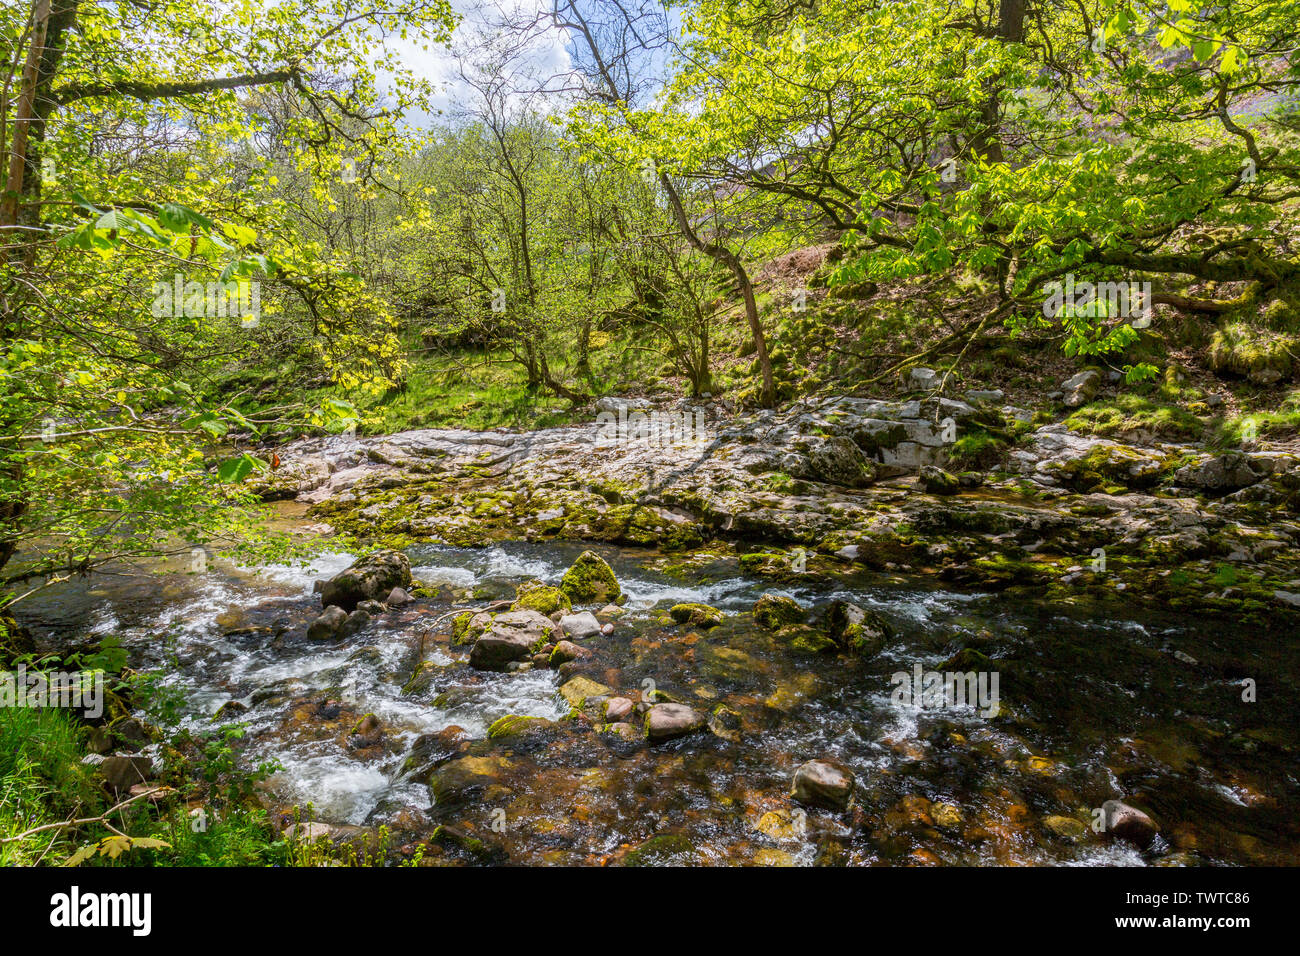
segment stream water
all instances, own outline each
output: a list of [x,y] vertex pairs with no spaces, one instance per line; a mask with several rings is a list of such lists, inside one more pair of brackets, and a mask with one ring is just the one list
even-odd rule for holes
[[[216,562],[204,574],[142,573],[57,585],[24,607],[23,621],[43,641],[118,634],[138,669],[158,669],[183,699],[186,723],[210,729],[217,709],[232,699],[246,705],[245,758],[279,762],[266,796],[278,808],[310,803],[318,820],[338,824],[388,823],[416,841],[442,822],[476,835],[488,849],[474,859],[515,863],[598,863],[617,858],[654,835],[668,834],[671,862],[904,864],[1295,864],[1300,858],[1298,734],[1300,665],[1295,636],[1114,606],[1037,604],[871,573],[778,586],[741,575],[734,559],[669,574],[649,568],[657,554],[601,547],[629,597],[612,633],[583,642],[594,654],[585,673],[619,691],[654,686],[705,711],[724,704],[741,718],[733,739],[701,733],[652,747],[577,724],[553,735],[488,741],[487,726],[508,713],[560,720],[569,709],[555,692],[563,679],[552,669],[486,674],[467,667],[468,648],[449,645],[449,609],[513,595],[515,585],[534,577],[555,584],[585,545],[517,543],[477,550],[424,546],[409,550],[414,577],[441,595],[386,614],[341,643],[309,643],[303,628],[320,609],[312,584],[348,566],[351,555],[325,554],[308,567],[240,568]],[[876,610],[894,624],[898,638],[876,659],[797,654],[743,616],[707,632],[664,621],[666,607],[699,601],[729,612],[747,611],[766,589],[789,596],[816,610],[839,598]],[[935,669],[962,648],[975,648],[998,663],[1002,713],[989,718],[974,708],[919,710],[892,700],[892,673]],[[416,738],[461,727],[482,778],[463,798],[434,806],[428,787],[401,772]],[[787,796],[795,767],[819,757],[838,761],[857,775],[857,810],[851,815],[799,809]],[[1163,834],[1145,854],[1086,830],[1094,807],[1113,797],[1136,802],[1157,819]],[[380,745],[355,747],[349,729],[368,712],[385,727]],[[1257,681],[1258,701],[1242,700],[1246,678]]]

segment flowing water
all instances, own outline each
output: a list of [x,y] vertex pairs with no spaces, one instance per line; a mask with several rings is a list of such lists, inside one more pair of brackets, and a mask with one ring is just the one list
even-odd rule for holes
[[[931,582],[868,573],[780,585],[741,575],[735,561],[722,559],[671,574],[651,569],[658,554],[601,547],[629,597],[612,633],[583,642],[594,653],[582,672],[622,692],[654,687],[707,712],[721,703],[740,716],[731,740],[707,732],[652,747],[567,721],[557,733],[489,742],[486,728],[501,715],[565,717],[556,670],[482,674],[467,667],[468,648],[449,645],[450,609],[512,595],[516,584],[534,577],[555,584],[585,545],[516,543],[483,549],[411,548],[413,576],[441,595],[387,614],[341,642],[311,643],[303,628],[320,609],[312,585],[349,565],[350,554],[326,554],[307,567],[240,568],[217,563],[202,574],[144,573],[57,585],[24,608],[24,622],[46,642],[120,635],[137,669],[160,671],[182,699],[186,724],[211,729],[217,708],[232,700],[247,705],[244,757],[279,762],[266,798],[278,808],[310,803],[317,819],[337,824],[389,823],[414,842],[444,823],[475,836],[476,860],[518,863],[601,863],[664,833],[672,861],[786,863],[1289,864],[1300,860],[1298,733],[1300,674],[1294,636],[1185,617],[1163,617],[1121,605],[1064,607],[936,588]],[[816,609],[846,599],[882,613],[896,628],[898,638],[876,659],[797,654],[744,616],[707,632],[665,622],[664,609],[680,602],[703,602],[729,612],[747,611],[766,589]],[[974,648],[997,662],[1001,708],[995,717],[974,708],[916,709],[894,698],[892,674],[935,669],[962,648]],[[482,778],[459,798],[435,806],[427,787],[401,771],[417,737],[461,727]],[[798,808],[788,797],[793,771],[809,759],[832,759],[851,769],[858,780],[857,809],[846,815]],[[1123,797],[1141,805],[1161,824],[1162,836],[1146,854],[1084,829],[1103,800]],[[381,743],[358,747],[348,736],[358,717],[373,712],[385,727]],[[1258,701],[1242,700],[1247,678],[1257,682]]]

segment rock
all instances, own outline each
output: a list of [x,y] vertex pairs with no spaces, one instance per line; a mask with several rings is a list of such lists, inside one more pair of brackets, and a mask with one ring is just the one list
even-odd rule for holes
[[913,367],[907,372],[906,384],[909,389],[916,390],[930,391],[938,385],[939,375],[936,370],[924,367]]
[[944,496],[956,494],[961,488],[960,479],[948,472],[934,465],[926,465],[921,467],[918,477],[918,483],[928,494]]
[[436,808],[461,805],[479,798],[484,790],[498,781],[503,772],[512,766],[504,756],[486,756],[480,757],[467,755],[444,764],[431,774],[428,783],[429,791]]
[[722,612],[707,605],[696,603],[682,603],[670,608],[669,613],[673,620],[680,624],[688,624],[706,629],[718,626],[723,622],[724,616]]
[[531,609],[548,616],[558,612],[569,612],[572,606],[569,597],[559,588],[546,585],[538,581],[530,581],[518,586],[516,600],[510,610]]
[[691,734],[704,729],[707,725],[707,720],[702,714],[685,704],[661,703],[651,707],[646,716],[645,725],[646,737],[652,742],[660,742]]
[[1073,376],[1062,383],[1063,401],[1066,406],[1076,408],[1088,403],[1096,396],[1101,384],[1101,374],[1095,369],[1087,369]]
[[346,637],[359,632],[372,621],[372,616],[365,610],[358,608],[348,615],[338,632],[339,637]]
[[850,438],[843,436],[831,436],[805,441],[798,446],[805,456],[806,467],[794,466],[791,472],[794,476],[851,488],[867,487],[877,479],[877,467]]
[[602,626],[595,616],[589,610],[574,614],[566,614],[560,618],[559,625],[564,634],[576,640],[592,637],[603,632]]
[[114,792],[125,793],[134,785],[146,782],[153,768],[152,760],[148,756],[138,755],[130,756],[110,756],[105,758],[99,766],[104,783]]
[[865,656],[872,656],[880,652],[893,635],[893,631],[889,624],[877,614],[847,602],[837,601],[832,604],[826,614],[826,625],[829,636],[838,644]]
[[679,834],[659,834],[647,840],[626,854],[619,862],[621,866],[683,866],[699,862],[699,852],[688,838]]
[[586,603],[602,603],[616,601],[622,593],[614,573],[606,561],[593,551],[584,551],[566,572],[561,581],[560,588],[571,602]]
[[322,641],[335,639],[341,635],[342,630],[349,620],[349,615],[344,609],[338,606],[330,606],[325,608],[324,612],[312,621],[307,628],[307,637],[314,641]]
[[824,761],[812,760],[800,766],[794,775],[790,796],[798,802],[836,811],[847,810],[852,800],[855,782],[853,774]]
[[515,738],[553,731],[556,727],[555,722],[539,717],[516,715],[508,715],[498,719],[488,727],[488,739],[494,739]]
[[1080,821],[1072,818],[1058,815],[1052,815],[1043,819],[1044,828],[1059,838],[1068,842],[1074,842],[1082,838],[1087,833],[1087,826]]
[[249,708],[243,702],[236,700],[230,700],[222,704],[211,718],[215,721],[220,721],[230,719],[247,712]]
[[403,606],[410,603],[414,600],[408,592],[403,587],[396,587],[391,590],[384,603],[390,606]]
[[586,700],[591,697],[600,697],[609,695],[613,692],[611,688],[583,676],[577,676],[572,678],[560,687],[558,692],[561,696],[573,709],[581,710]]
[[605,713],[605,720],[610,723],[617,723],[626,721],[633,713],[634,705],[630,699],[622,697],[612,697],[606,702]]
[[470,652],[470,667],[483,670],[504,670],[507,664],[524,659],[549,641],[559,642],[561,633],[557,625],[539,612],[531,610],[503,612],[492,617],[486,631],[477,638]]
[[993,389],[991,390],[968,390],[964,396],[968,402],[976,405],[989,404],[998,404],[1002,402],[1005,396],[1003,391],[999,389]]
[[769,629],[778,629],[784,626],[802,624],[807,616],[805,609],[795,600],[786,596],[764,593],[753,606],[753,615],[757,623]]
[[1130,843],[1141,849],[1149,847],[1159,830],[1152,818],[1142,811],[1117,800],[1107,800],[1102,805],[1104,832]]
[[1184,486],[1215,492],[1233,491],[1253,485],[1265,477],[1252,468],[1250,458],[1242,452],[1230,452],[1225,454],[1185,465],[1174,473],[1174,480]]
[[106,727],[95,727],[91,731],[87,740],[87,749],[90,754],[105,755],[111,753],[116,745],[113,736]]
[[471,741],[470,735],[461,727],[452,725],[440,731],[419,736],[412,746],[411,752],[403,762],[402,772],[416,782],[426,782],[433,770],[467,750]]
[[549,666],[556,667],[564,663],[589,657],[591,652],[567,640],[561,640],[555,647],[547,659]]
[[322,606],[336,605],[349,612],[355,609],[358,603],[367,599],[377,600],[388,595],[396,587],[406,588],[411,585],[410,565],[406,555],[397,550],[382,550],[358,559],[347,569],[325,583],[321,590]]

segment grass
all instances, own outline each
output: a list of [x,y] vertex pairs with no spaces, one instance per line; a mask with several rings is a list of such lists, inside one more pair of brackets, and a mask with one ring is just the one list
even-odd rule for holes
[[[69,711],[47,708],[0,708],[0,839],[73,816],[97,812],[102,802],[87,767],[81,764],[83,727]],[[0,865],[31,865],[41,861],[61,860],[71,852],[71,845],[63,831],[48,831],[18,842],[0,844]]]
[[1095,402],[1078,410],[1067,419],[1067,426],[1073,431],[1089,435],[1122,437],[1140,432],[1145,432],[1164,439],[1195,439],[1203,433],[1207,423],[1180,406],[1164,403],[1134,392],[1127,392],[1107,401]]

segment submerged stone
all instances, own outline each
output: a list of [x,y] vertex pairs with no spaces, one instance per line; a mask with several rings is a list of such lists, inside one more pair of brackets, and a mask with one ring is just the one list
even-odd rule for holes
[[825,761],[811,760],[800,766],[794,774],[791,797],[799,802],[832,810],[841,811],[847,809],[852,799],[855,783],[853,774]]

